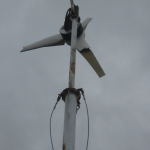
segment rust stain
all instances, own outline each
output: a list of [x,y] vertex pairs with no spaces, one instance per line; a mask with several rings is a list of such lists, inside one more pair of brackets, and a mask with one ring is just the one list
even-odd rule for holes
[[64,133],[63,136],[63,145],[62,150],[66,150],[66,145],[64,141]]
[[[71,63],[70,69],[73,73],[75,76],[75,65],[76,67],[75,59],[73,59],[73,61]],[[73,49],[74,52],[76,52],[76,49]]]
[[63,143],[63,149],[61,150],[66,150],[66,145],[67,144]]
[[75,76],[75,62],[72,62],[71,66],[71,70]]

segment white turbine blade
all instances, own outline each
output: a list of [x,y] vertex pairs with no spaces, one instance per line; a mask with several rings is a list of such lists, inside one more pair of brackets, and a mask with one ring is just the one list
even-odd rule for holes
[[88,24],[92,19],[93,18],[87,18],[81,23],[84,30],[85,30]]
[[90,49],[84,49],[81,51],[79,51],[81,54],[89,63],[95,71],[99,77],[103,77],[105,74],[99,63],[93,53]]
[[86,49],[90,48],[90,47],[86,41],[85,41],[84,37],[84,33],[77,39],[76,44],[76,49],[78,49],[80,51],[84,50],[82,49]]
[[44,39],[34,43],[24,47],[23,48],[21,51],[22,52],[31,50],[43,47],[55,46],[64,45],[65,43],[65,42],[60,34],[56,34],[58,35],[54,35],[50,37]]

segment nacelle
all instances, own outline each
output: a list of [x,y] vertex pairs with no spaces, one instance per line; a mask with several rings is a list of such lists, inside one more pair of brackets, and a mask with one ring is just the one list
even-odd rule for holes
[[[71,41],[71,31],[73,30],[71,30],[66,31],[64,27],[65,26],[62,26],[59,31],[65,41]],[[83,31],[84,31],[81,23],[78,23],[77,34],[77,38],[82,35]]]

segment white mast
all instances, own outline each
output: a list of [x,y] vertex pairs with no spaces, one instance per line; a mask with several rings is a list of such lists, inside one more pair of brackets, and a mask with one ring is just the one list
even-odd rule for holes
[[[63,145],[62,150],[75,150],[75,140],[76,122],[76,110],[77,96],[74,92],[70,92],[68,89],[68,93],[65,98],[65,107],[64,120],[64,124],[63,141]],[[77,28],[78,20],[77,22],[78,16],[75,16],[71,18],[72,20],[72,26],[71,43],[70,60],[69,80],[68,88],[75,88],[75,75],[76,57],[76,50],[77,32]],[[70,0],[72,9],[74,10],[74,5],[73,0]]]

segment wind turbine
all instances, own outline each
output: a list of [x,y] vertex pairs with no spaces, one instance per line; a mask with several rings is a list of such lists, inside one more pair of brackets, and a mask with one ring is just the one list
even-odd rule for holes
[[23,52],[36,49],[39,48],[45,47],[56,46],[64,45],[65,43],[71,46],[71,39],[72,27],[71,29],[72,24],[71,17],[76,16],[74,15],[78,16],[77,24],[77,33],[76,48],[79,52],[89,63],[93,68],[99,77],[101,77],[105,75],[104,71],[103,70],[97,60],[85,39],[85,31],[88,24],[92,19],[93,18],[86,18],[81,24],[80,22],[80,18],[78,15],[78,12],[72,11],[77,9],[77,6],[74,5],[73,0],[69,0],[71,1],[71,8],[69,8],[66,14],[65,22],[63,26],[59,29],[60,34],[57,34],[46,38],[34,43],[27,46],[24,46],[21,52]]
[[29,45],[25,46],[21,51],[22,52],[33,50],[39,48],[45,47],[56,46],[64,45],[65,43],[71,46],[70,59],[69,81],[68,88],[64,90],[61,94],[62,98],[65,102],[64,126],[63,139],[63,145],[62,149],[65,150],[75,150],[75,135],[76,115],[76,105],[79,100],[80,94],[79,90],[74,88],[75,86],[75,73],[76,53],[76,48],[80,54],[86,59],[95,71],[99,77],[103,77],[105,74],[103,70],[97,60],[85,39],[85,31],[88,24],[92,19],[93,18],[86,18],[81,24],[80,22],[79,11],[79,7],[74,4],[73,0],[70,0],[71,6],[67,11],[64,24],[60,29],[59,32],[61,33],[46,38],[44,39]]

